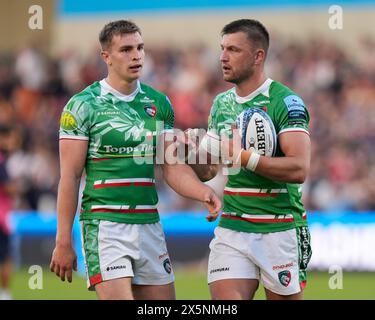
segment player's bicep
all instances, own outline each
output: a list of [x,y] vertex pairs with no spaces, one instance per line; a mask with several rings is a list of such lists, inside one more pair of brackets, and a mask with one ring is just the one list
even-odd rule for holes
[[59,145],[60,159],[60,167],[61,177],[65,177],[80,178],[82,174],[85,164],[87,155],[88,145],[88,140],[78,140],[60,139]]
[[310,136],[304,132],[300,131],[294,132],[284,132],[279,135],[279,144],[282,151],[286,157],[295,157],[302,161],[304,166],[309,167],[310,161],[311,147]]

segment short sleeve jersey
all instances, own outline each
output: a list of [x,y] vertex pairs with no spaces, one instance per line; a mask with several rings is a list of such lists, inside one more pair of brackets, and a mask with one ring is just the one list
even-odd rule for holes
[[169,99],[163,94],[146,85],[139,83],[137,89],[133,94],[126,96],[109,86],[106,81],[102,80],[93,84],[71,98],[63,110],[60,121],[60,139],[83,140],[88,140],[88,148],[85,167],[86,175],[86,184],[83,192],[80,219],[84,220],[95,219],[134,224],[154,223],[159,221],[159,215],[156,207],[158,199],[155,187],[154,166],[154,159],[156,151],[156,139],[158,135],[173,128],[174,124],[174,114]]
[[[219,225],[223,227],[239,231],[264,233],[287,230],[299,226],[306,226],[306,214],[301,199],[301,185],[274,181],[250,171],[242,168],[238,174],[229,175],[224,191],[224,206]],[[285,132],[299,132],[308,134],[309,115],[303,100],[287,87],[271,79],[267,79],[261,86],[247,97],[239,97],[233,88],[217,96],[214,101],[209,118],[208,130],[210,135],[219,138],[223,131],[229,130],[239,114],[246,109],[256,107],[265,110],[272,120],[278,136]],[[285,156],[278,145],[275,157]]]

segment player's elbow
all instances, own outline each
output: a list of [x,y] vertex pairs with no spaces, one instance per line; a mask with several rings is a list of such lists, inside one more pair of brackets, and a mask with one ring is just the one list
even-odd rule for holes
[[308,175],[309,168],[308,164],[300,164],[297,169],[298,170],[295,170],[293,182],[296,183],[300,184],[304,183]]
[[212,179],[217,175],[219,168],[219,166],[218,165],[214,165],[210,164],[212,165],[190,165],[190,166],[194,171],[200,180],[200,181],[205,182],[206,182]]
[[173,167],[174,166],[165,164],[161,166],[162,170],[162,174],[165,181],[169,184],[169,180],[172,179],[173,175]]
[[215,174],[211,174],[207,173],[207,174],[200,176],[197,177],[199,178],[201,182],[206,182],[212,179],[217,175]]
[[293,183],[302,184],[305,182],[307,175],[302,172],[298,172],[295,176],[293,180]]
[[202,182],[204,182],[208,181],[212,179],[217,175],[219,168],[219,166],[217,165],[210,165],[210,167],[208,171],[201,179]]
[[302,172],[298,171],[296,171],[292,173],[294,174],[289,175],[289,178],[285,180],[287,181],[285,182],[291,183],[302,184],[304,183],[306,179],[306,175]]

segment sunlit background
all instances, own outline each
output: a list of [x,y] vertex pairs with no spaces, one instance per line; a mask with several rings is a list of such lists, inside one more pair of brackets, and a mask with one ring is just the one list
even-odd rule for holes
[[[268,76],[289,86],[304,99],[311,116],[312,159],[310,176],[303,186],[305,204],[308,212],[312,235],[313,257],[310,264],[311,274],[305,297],[312,299],[375,299],[375,177],[375,30],[373,23],[375,16],[375,1],[299,1],[295,0],[277,1],[234,0],[230,1],[199,0],[129,1],[82,1],[66,0],[56,1],[2,0],[0,6],[0,127],[11,126],[12,134],[6,139],[0,139],[0,148],[7,151],[6,168],[14,187],[11,216],[13,271],[11,287],[15,299],[31,299],[96,298],[86,292],[82,274],[83,266],[79,243],[79,226],[75,224],[74,233],[81,268],[73,285],[61,284],[47,269],[53,247],[56,228],[56,195],[59,176],[58,147],[59,115],[69,98],[93,82],[106,77],[106,68],[99,55],[98,33],[106,22],[118,19],[131,19],[140,26],[145,41],[146,59],[142,81],[167,94],[173,103],[177,128],[206,128],[211,104],[216,95],[230,87],[222,79],[219,63],[221,28],[229,22],[241,18],[253,18],[261,21],[270,32],[271,44],[266,67]],[[160,213],[177,276],[177,298],[209,299],[205,276],[209,244],[215,225],[205,221],[202,205],[179,197],[161,179],[157,170]],[[43,266],[44,290],[30,290],[28,269],[33,265]],[[225,177],[220,175],[208,183],[221,195]],[[42,26],[35,19],[40,12],[42,8]],[[0,217],[5,217],[5,208]]]

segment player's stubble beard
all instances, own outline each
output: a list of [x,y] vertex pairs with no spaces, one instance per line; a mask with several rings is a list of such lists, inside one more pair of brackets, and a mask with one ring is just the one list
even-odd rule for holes
[[242,69],[241,72],[238,73],[238,75],[235,74],[230,78],[225,79],[225,75],[223,79],[227,82],[233,83],[234,84],[238,86],[238,85],[242,83],[250,80],[253,76],[255,72],[255,62],[253,61],[247,65],[247,67]]

